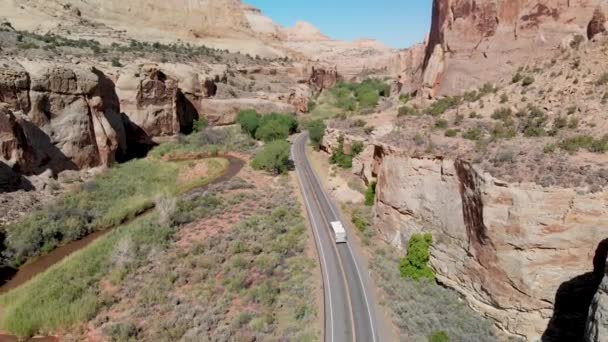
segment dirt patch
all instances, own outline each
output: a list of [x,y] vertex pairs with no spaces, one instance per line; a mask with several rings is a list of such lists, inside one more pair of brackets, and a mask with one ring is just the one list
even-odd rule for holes
[[205,161],[193,162],[189,163],[186,169],[181,171],[178,177],[178,184],[187,184],[202,178],[204,178],[208,175],[209,171],[208,161],[204,160]]

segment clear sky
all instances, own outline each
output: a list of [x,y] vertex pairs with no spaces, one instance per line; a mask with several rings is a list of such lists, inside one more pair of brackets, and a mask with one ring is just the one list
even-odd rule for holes
[[430,27],[432,0],[243,0],[244,2],[261,9],[265,15],[269,16],[277,23],[286,27],[292,26],[299,20],[310,22],[322,32],[334,39],[347,40],[352,40],[360,38],[372,38],[377,39],[392,47],[403,48],[424,40]]

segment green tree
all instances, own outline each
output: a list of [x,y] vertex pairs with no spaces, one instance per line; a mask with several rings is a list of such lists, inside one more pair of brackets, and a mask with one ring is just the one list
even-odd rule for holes
[[281,140],[278,140],[267,143],[260,152],[256,154],[251,164],[254,169],[263,170],[277,174],[281,174],[287,171],[289,166],[289,159],[290,145],[288,142]]
[[315,121],[310,122],[308,126],[308,128],[310,139],[314,147],[318,149],[321,144],[325,133],[326,126],[322,120],[313,120]]
[[288,129],[289,134],[297,133],[299,124],[297,120],[294,115],[288,114],[272,113],[267,115],[264,115],[260,118],[259,125],[260,128],[265,125],[271,122],[277,122],[283,125]]
[[432,243],[432,236],[429,232],[425,234],[413,234],[409,241],[407,253],[405,257],[401,259],[399,265],[401,276],[407,278],[417,281],[423,279],[430,280],[434,280],[435,276],[433,270],[428,265],[430,257],[429,253],[429,249]]
[[289,128],[286,124],[276,120],[272,121],[268,121],[262,124],[256,131],[255,135],[256,139],[261,140],[267,142],[278,140],[284,140],[288,137],[290,132]]
[[260,118],[258,113],[254,110],[243,110],[239,112],[237,120],[243,131],[249,134],[250,136],[255,137],[256,132],[260,124]]

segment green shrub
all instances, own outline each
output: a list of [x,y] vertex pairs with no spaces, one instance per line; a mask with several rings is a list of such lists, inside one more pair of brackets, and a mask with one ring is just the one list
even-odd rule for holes
[[357,208],[352,211],[351,221],[356,228],[362,233],[368,233],[371,226],[371,210],[366,211],[365,209]]
[[398,110],[398,116],[415,116],[419,115],[419,114],[416,109],[415,109],[412,107],[405,105],[406,106],[401,106]]
[[364,146],[363,142],[359,141],[356,141],[355,143],[354,141],[351,147],[351,154],[353,157],[357,156],[363,151],[364,147]]
[[426,114],[434,116],[438,116],[443,114],[448,110],[455,107],[460,104],[461,100],[460,97],[452,97],[448,96],[437,100],[430,105],[425,111]]
[[364,145],[360,142],[353,143],[351,150],[351,154],[345,153],[344,148],[344,137],[340,136],[338,139],[338,147],[334,148],[334,149],[330,158],[330,164],[336,164],[342,168],[347,169],[352,168],[352,160],[354,156],[362,151]]
[[410,100],[411,102],[411,95],[407,94],[401,94],[399,97],[399,99],[402,103],[407,104]]
[[513,84],[518,83],[523,79],[523,75],[518,71],[512,78],[512,82]]
[[448,123],[447,120],[443,119],[439,119],[435,121],[434,127],[438,129],[446,129],[448,127]]
[[375,201],[376,189],[376,182],[370,182],[370,183],[365,194],[365,205],[369,206],[373,206]]
[[508,126],[501,122],[497,122],[492,129],[491,134],[493,140],[504,139],[510,139],[516,136],[517,132],[514,126]]
[[481,139],[483,135],[483,133],[482,129],[478,127],[473,127],[475,128],[471,128],[464,133],[463,133],[462,137],[469,140],[477,141]]
[[208,123],[207,119],[203,117],[193,122],[193,126],[192,128],[193,132],[199,132],[208,127]]
[[114,67],[121,67],[123,66],[118,57],[113,57],[111,61],[111,65]]
[[448,137],[456,137],[458,133],[458,131],[454,129],[448,129],[447,131],[446,129],[445,136]]
[[277,174],[281,174],[287,171],[289,166],[290,145],[288,142],[281,140],[275,140],[266,144],[261,151],[257,153],[251,163],[252,167],[258,170],[263,170]]
[[268,121],[263,124],[260,124],[260,127],[256,130],[255,137],[256,139],[261,140],[265,142],[269,142],[279,140],[285,140],[289,135],[289,127],[283,123],[276,121]]
[[504,93],[500,96],[500,103],[503,104],[508,102],[509,100],[508,94]]
[[315,120],[311,122],[308,125],[309,136],[313,146],[318,149],[321,144],[325,133],[326,127],[323,121],[321,120]]
[[443,331],[439,331],[435,332],[428,337],[428,342],[449,342],[449,338],[447,333]]
[[522,81],[522,86],[526,87],[534,83],[535,80],[533,76],[528,75],[524,77]]
[[549,154],[555,152],[557,146],[554,144],[548,144],[544,146],[543,151],[544,153]]
[[512,114],[512,110],[510,108],[504,107],[506,108],[502,108],[495,110],[491,116],[493,119],[498,120],[506,121],[511,118]]
[[405,257],[401,259],[399,266],[400,272],[402,277],[417,281],[420,280],[429,280],[433,281],[435,279],[435,275],[432,269],[428,265],[430,257],[429,250],[432,243],[432,236],[429,232],[425,234],[413,234],[410,239],[408,245],[407,253]]
[[353,111],[358,108],[363,109],[368,109],[376,107],[379,101],[380,97],[386,97],[390,95],[390,86],[379,80],[373,80],[369,79],[358,83],[352,83],[338,82],[335,86],[330,89],[330,93],[333,97],[335,106],[348,111]]

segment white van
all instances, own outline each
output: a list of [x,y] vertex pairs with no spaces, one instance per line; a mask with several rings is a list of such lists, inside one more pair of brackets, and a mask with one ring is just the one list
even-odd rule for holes
[[336,243],[346,243],[346,232],[341,222],[337,221],[333,222],[331,222],[331,226],[334,233]]

